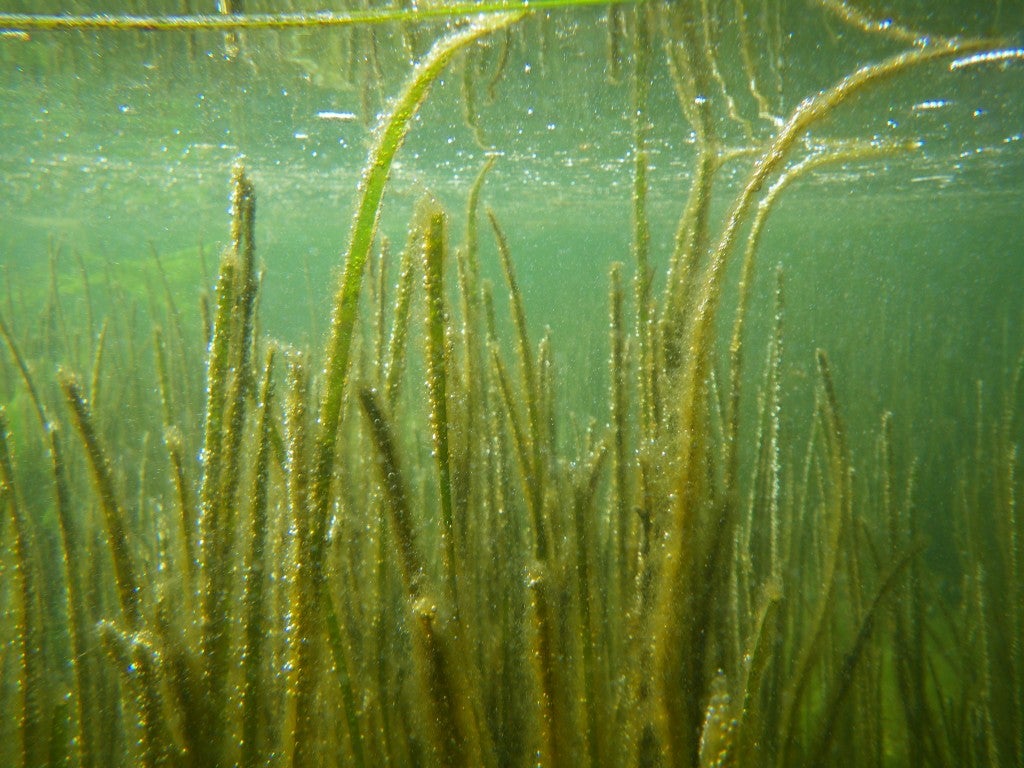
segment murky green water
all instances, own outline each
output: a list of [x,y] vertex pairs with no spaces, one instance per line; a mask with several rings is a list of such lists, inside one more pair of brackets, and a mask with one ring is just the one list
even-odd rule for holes
[[[217,505],[204,496],[203,425],[210,422],[202,302],[211,323],[220,253],[229,246],[231,165],[241,156],[257,192],[256,255],[261,276],[255,353],[276,338],[281,360],[305,350],[310,438],[302,447],[286,397],[301,389],[279,363],[272,471],[258,764],[305,764],[295,739],[312,738],[322,764],[467,764],[820,765],[1011,765],[1024,760],[1024,656],[1021,651],[1024,533],[1017,508],[1024,261],[1024,13],[1018,3],[688,1],[666,5],[544,9],[459,51],[432,87],[391,167],[374,253],[362,288],[353,380],[347,385],[331,499],[325,587],[295,639],[291,609],[305,598],[297,466],[312,469],[333,296],[343,270],[359,181],[375,136],[413,68],[453,21],[280,31],[13,31],[0,38],[0,313],[7,326],[0,378],[13,464],[4,484],[0,710],[20,713],[0,727],[2,764],[245,764],[240,662],[225,672],[216,746],[204,751],[188,732],[202,721],[211,621],[226,621],[234,652],[243,653],[241,608],[209,618],[207,573],[229,572],[228,602],[242,606],[253,526],[249,491],[237,491],[237,519],[222,562],[178,548]],[[387,458],[355,392],[386,377],[383,338],[392,331],[400,258],[418,201],[431,194],[448,212],[447,333],[452,478],[434,474],[438,447],[421,276],[416,273],[404,394],[387,404],[408,476],[413,521],[444,621],[426,616],[393,551],[395,501],[374,468]],[[128,621],[118,604],[96,474],[54,376],[59,365],[83,375],[112,467],[143,589],[143,619]],[[707,231],[695,250],[675,249],[698,286],[678,316],[693,319],[716,252],[728,255],[706,351],[691,326],[680,326],[684,360],[707,360],[693,369],[670,360],[669,264],[702,156],[724,158],[696,209]],[[801,132],[745,210],[734,247],[715,249],[742,192],[793,114],[858,69],[947,45],[949,51],[870,83]],[[756,252],[736,410],[732,411],[729,352],[744,248],[758,201],[804,158],[857,154],[801,175],[772,203]],[[21,349],[48,416],[63,424],[80,556],[62,573],[51,460],[16,359]],[[480,189],[478,270],[493,296],[495,340],[470,318],[454,254],[465,246],[467,194],[489,156],[498,157]],[[534,348],[549,328],[552,364],[528,382],[488,210],[507,234]],[[623,263],[625,413],[616,413],[609,359],[609,268]],[[245,488],[257,453],[261,355],[247,361],[239,436]],[[652,325],[638,332],[634,214],[638,194],[650,226]],[[163,437],[168,426],[183,432],[187,490],[176,493]],[[66,12],[215,13],[187,2],[171,7],[74,7]],[[83,626],[68,630],[68,580],[82,580]],[[118,667],[149,658],[162,699]],[[152,333],[161,326],[171,386],[160,389]],[[435,665],[467,658],[465,675],[445,689]],[[89,660],[84,678],[66,661],[77,631]],[[453,483],[456,528],[444,528],[444,488]],[[783,282],[782,336],[773,337],[777,274]],[[641,128],[647,184],[636,187],[637,127]],[[175,591],[192,595],[169,622],[161,617]],[[458,733],[434,732],[450,705]],[[639,17],[650,23],[648,47],[637,49]],[[656,421],[647,421],[647,382],[654,382]],[[23,573],[39,578],[39,594],[25,598]],[[81,694],[83,679],[111,703]],[[314,679],[313,710],[299,689]],[[47,12],[9,3],[1,12]],[[155,711],[170,725],[148,731]],[[502,358],[513,390],[502,392]]]

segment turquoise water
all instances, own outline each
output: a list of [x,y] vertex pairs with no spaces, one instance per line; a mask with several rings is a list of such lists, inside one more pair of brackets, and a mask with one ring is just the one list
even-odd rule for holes
[[[330,33],[250,33],[244,57],[225,61],[219,36],[202,36],[189,63],[176,42],[155,35],[96,33],[73,39],[40,32],[32,42],[6,41],[2,216],[6,270],[36,278],[47,262],[41,244],[52,241],[84,255],[113,261],[145,260],[152,245],[166,257],[204,246],[208,278],[226,229],[225,168],[243,154],[260,190],[260,256],[266,270],[266,320],[276,336],[310,340],[323,332],[327,297],[348,234],[352,193],[367,152],[373,116],[364,113],[357,87],[335,72],[333,89],[327,77],[334,63],[316,64],[318,50],[330,47]],[[821,128],[822,138],[862,136],[923,142],[920,150],[813,174],[788,194],[770,223],[760,274],[782,262],[791,281],[830,308],[808,321],[823,331],[867,326],[886,306],[918,301],[929,315],[945,297],[956,304],[949,330],[987,314],[998,324],[1017,296],[1000,296],[1015,287],[1011,249],[1018,235],[1024,108],[1017,98],[1021,67],[1011,63],[953,75],[935,66],[857,99]],[[610,83],[600,11],[558,16],[544,55],[515,46],[496,102],[483,107],[478,121],[491,149],[480,148],[461,116],[461,75],[452,71],[434,90],[398,159],[384,215],[395,245],[401,244],[412,203],[427,190],[446,201],[459,231],[464,197],[488,150],[501,155],[482,196],[511,225],[513,245],[538,328],[582,322],[589,337],[602,327],[609,262],[630,260],[631,129],[628,83]],[[652,89],[650,199],[653,258],[663,265],[691,174],[692,147],[664,69],[657,66]],[[198,259],[184,259],[173,279],[185,290],[202,277]],[[720,183],[722,207],[745,173],[746,162],[735,162]],[[374,91],[371,113],[401,80],[401,60]],[[813,73],[818,88],[845,72],[844,62],[828,60]],[[75,54],[48,66],[34,61],[40,50],[65,51]],[[836,284],[860,293],[871,308],[858,315],[857,298],[831,295]],[[283,307],[310,301],[315,319]],[[727,138],[740,139],[735,122],[722,121]],[[794,93],[811,73],[797,70]],[[384,27],[378,32],[392,44],[396,35]],[[794,41],[792,55],[809,55]]]

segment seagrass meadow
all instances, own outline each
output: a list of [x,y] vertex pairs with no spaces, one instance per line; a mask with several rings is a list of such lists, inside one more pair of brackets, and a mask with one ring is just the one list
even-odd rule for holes
[[1018,446],[1024,437],[1024,6],[1015,0],[682,0],[501,2],[240,0],[3,1],[0,5],[0,760],[11,768],[139,766],[635,766],[1024,766],[1024,550]]

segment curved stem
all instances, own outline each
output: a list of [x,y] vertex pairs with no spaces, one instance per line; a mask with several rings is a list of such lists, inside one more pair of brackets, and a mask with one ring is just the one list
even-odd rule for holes
[[343,275],[335,297],[325,363],[324,390],[319,413],[313,498],[315,515],[325,515],[330,481],[333,471],[337,432],[347,377],[349,360],[364,266],[376,236],[381,206],[393,159],[408,132],[412,119],[425,99],[430,87],[457,52],[482,36],[522,19],[523,13],[481,17],[471,26],[454,32],[439,40],[415,69],[406,87],[395,103],[394,108],[378,127],[376,140],[358,187],[358,204],[353,222]]

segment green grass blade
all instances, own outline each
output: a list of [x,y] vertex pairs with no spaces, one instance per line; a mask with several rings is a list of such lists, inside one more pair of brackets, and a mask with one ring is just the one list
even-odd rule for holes
[[378,127],[375,145],[370,153],[357,193],[358,203],[352,226],[343,275],[335,297],[330,334],[326,352],[324,392],[321,402],[313,494],[313,508],[318,516],[326,512],[330,480],[333,471],[337,433],[348,373],[349,361],[364,267],[376,236],[382,202],[394,157],[404,141],[412,121],[433,83],[456,53],[484,35],[507,26],[523,17],[523,12],[479,18],[473,25],[442,37],[417,66],[391,112]]

